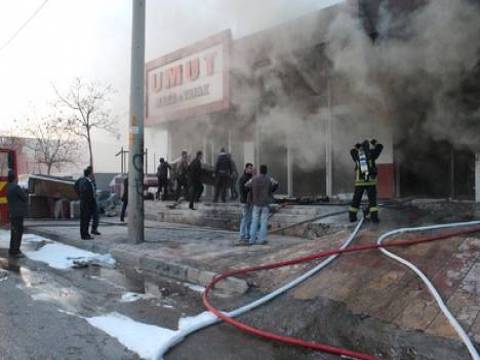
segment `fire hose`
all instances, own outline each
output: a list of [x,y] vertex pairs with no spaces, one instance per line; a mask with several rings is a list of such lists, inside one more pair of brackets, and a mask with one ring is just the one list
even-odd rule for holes
[[[311,349],[362,360],[377,360],[374,356],[311,341],[307,341],[293,337],[280,335],[249,326],[232,318],[241,314],[236,311],[228,313],[222,312],[211,304],[208,296],[210,292],[217,283],[232,276],[263,270],[267,270],[309,262],[328,256],[331,261],[340,254],[370,250],[379,248],[386,255],[408,267],[416,273],[426,285],[434,297],[440,308],[454,328],[466,346],[473,360],[480,360],[479,355],[466,333],[447,308],[437,291],[428,279],[421,271],[408,261],[388,251],[384,247],[403,247],[441,240],[460,235],[464,235],[480,231],[480,221],[467,222],[412,228],[404,228],[391,231],[379,237],[377,244],[364,245],[348,248],[344,246],[336,250],[326,251],[311,255],[281,262],[250,267],[227,272],[215,277],[207,287],[203,295],[203,301],[208,310],[220,319],[232,325],[245,332],[267,339],[290,345]],[[456,227],[474,226],[475,227],[457,231],[452,231],[437,235],[428,236],[412,241],[397,241],[387,244],[382,243],[386,238],[400,233],[424,231]],[[360,221],[352,235],[356,234],[361,225]]]
[[[317,265],[289,283],[284,285],[270,293],[252,302],[238,308],[226,314],[229,319],[239,316],[264,304],[270,301],[301,283],[321,270],[338,257],[338,254],[333,254]],[[156,359],[162,359],[163,355],[170,349],[182,341],[187,336],[206,327],[210,326],[221,321],[221,317],[212,316],[203,318],[202,320],[197,322],[186,330],[179,330],[176,335],[171,338],[168,342],[164,343],[155,356]],[[341,245],[340,249],[346,249],[354,239],[363,224],[363,219],[361,219],[356,226],[346,241]],[[210,290],[214,284],[210,284]],[[332,216],[337,214],[335,212]],[[221,280],[220,278],[217,282]]]

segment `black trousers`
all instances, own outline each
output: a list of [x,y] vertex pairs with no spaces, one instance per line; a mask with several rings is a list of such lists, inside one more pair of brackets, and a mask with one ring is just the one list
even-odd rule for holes
[[176,200],[178,201],[179,199],[182,195],[185,196],[188,192],[188,183],[186,178],[184,177],[180,177],[178,178],[177,179]]
[[194,207],[194,202],[199,200],[200,197],[204,189],[204,187],[201,181],[192,181],[191,183],[190,196],[190,202],[189,207],[192,208]]
[[10,219],[11,229],[11,235],[10,242],[9,253],[13,255],[19,253],[22,240],[22,238],[24,230],[24,218],[25,217],[22,216],[18,217],[13,217]]
[[218,201],[219,196],[221,196],[222,202],[226,202],[226,196],[228,187],[229,189],[231,179],[230,176],[226,175],[217,175],[215,187],[214,202]]
[[162,200],[165,200],[167,196],[168,192],[168,179],[166,178],[158,178],[158,184],[157,195],[157,199],[159,199],[160,198],[160,194],[162,194],[162,190],[163,190],[163,194],[161,198]]
[[357,213],[360,207],[361,200],[363,195],[366,190],[367,193],[369,205],[368,203],[368,212],[378,212],[377,205],[377,192],[376,185],[367,185],[369,186],[356,185],[350,209],[350,213]]
[[96,231],[98,229],[99,223],[99,218],[100,214],[99,212],[100,210],[97,204],[95,202],[92,214],[92,231]]
[[123,223],[125,216],[126,211],[128,204],[128,199],[124,199],[121,201],[123,201],[120,217],[120,219]]
[[94,209],[92,205],[86,204],[81,204],[80,207],[80,233],[82,238],[84,238],[89,236],[89,227],[90,221],[92,218]]

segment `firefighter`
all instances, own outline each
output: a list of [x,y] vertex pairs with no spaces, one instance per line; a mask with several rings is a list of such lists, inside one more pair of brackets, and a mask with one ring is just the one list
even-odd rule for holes
[[378,143],[374,138],[370,142],[366,139],[362,144],[358,143],[351,151],[352,158],[355,163],[355,188],[351,206],[349,210],[349,218],[351,222],[357,221],[357,215],[363,194],[366,190],[369,202],[368,207],[365,213],[367,219],[369,216],[374,223],[379,223],[377,201],[377,191],[376,187],[377,179],[377,170],[375,162],[379,156],[383,149],[383,145]]

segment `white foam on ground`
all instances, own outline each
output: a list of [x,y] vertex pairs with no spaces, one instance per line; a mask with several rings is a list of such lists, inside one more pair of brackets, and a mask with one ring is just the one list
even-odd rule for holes
[[49,242],[54,242],[51,240],[38,235],[32,234],[24,234],[22,238],[22,243],[30,243]]
[[23,253],[32,260],[47,263],[50,267],[58,269],[67,269],[73,267],[73,261],[78,259],[89,258],[96,256],[94,253],[80,249],[67,245],[56,243],[48,244],[36,251],[27,251]]
[[202,323],[217,318],[211,312],[204,312],[195,316],[187,317],[179,319],[179,329],[176,331],[157,326],[135,321],[130,318],[115,312],[108,314],[85,319],[93,326],[103,331],[109,335],[115,338],[128,349],[138,354],[142,359],[151,360],[157,360],[162,359],[165,351],[169,349],[171,342],[183,339],[184,335],[189,329],[197,327]]
[[10,241],[10,231],[5,230],[1,229],[0,230],[0,241],[4,242],[5,241]]
[[153,298],[153,296],[149,294],[145,294],[132,292],[128,292],[123,294],[122,295],[120,301],[125,303],[138,301],[139,300],[143,300],[151,298]]
[[32,300],[37,301],[43,301],[48,302],[52,300],[52,298],[49,294],[43,293],[39,293],[37,294],[32,294],[31,296]]
[[196,327],[198,323],[201,323],[205,321],[209,321],[217,318],[216,317],[212,312],[206,311],[194,316],[180,318],[179,321],[178,327],[180,331],[188,331],[191,327]]
[[[22,243],[31,243],[48,242],[52,242],[52,240],[50,240],[41,236],[36,235],[32,234],[24,234],[22,238]],[[10,231],[6,230],[0,229],[0,241],[10,241]]]
[[184,286],[192,290],[193,291],[197,292],[202,293],[205,291],[205,287],[188,283],[183,283]]
[[3,269],[0,269],[0,282],[4,281],[8,279],[8,271]]
[[89,318],[86,319],[91,325],[105,332],[115,338],[127,348],[136,353],[143,359],[156,360],[156,355],[164,342],[169,341],[177,332],[172,330],[135,321],[118,313],[111,313],[106,315]]

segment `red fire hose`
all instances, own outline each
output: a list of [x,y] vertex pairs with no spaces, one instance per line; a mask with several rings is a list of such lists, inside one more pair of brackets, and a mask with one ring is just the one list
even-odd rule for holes
[[253,327],[245,324],[228,316],[223,312],[212,305],[208,297],[209,293],[217,283],[229,277],[242,274],[263,270],[267,270],[309,262],[325,257],[337,254],[349,253],[376,249],[382,247],[403,247],[441,240],[456,236],[480,232],[480,226],[476,226],[467,229],[455,231],[449,231],[441,234],[422,237],[416,240],[408,241],[397,241],[387,244],[380,245],[376,244],[356,246],[345,249],[339,249],[321,252],[310,255],[281,262],[261,265],[226,272],[213,278],[203,294],[203,302],[207,309],[219,318],[224,321],[247,333],[267,339],[272,340],[286,344],[348,357],[361,360],[378,360],[374,356],[324,344],[312,341],[308,341],[293,337],[280,335]]

